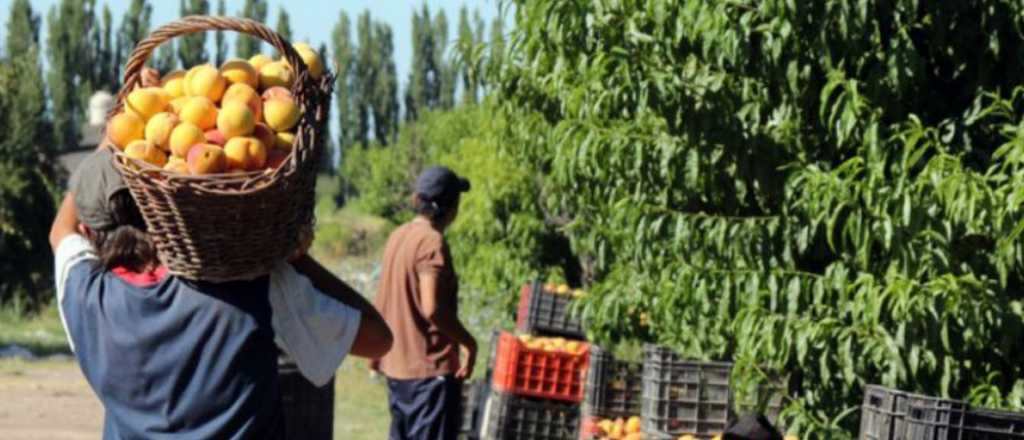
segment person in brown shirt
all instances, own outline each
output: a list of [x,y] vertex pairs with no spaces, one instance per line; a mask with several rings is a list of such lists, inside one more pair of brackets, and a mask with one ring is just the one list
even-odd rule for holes
[[[389,391],[389,405],[392,416],[390,440],[455,440],[458,431],[461,414],[461,382],[471,376],[477,353],[476,341],[457,317],[458,279],[443,232],[456,219],[461,193],[470,190],[470,182],[444,167],[432,167],[425,170],[417,180],[414,194],[415,218],[395,230],[390,236],[384,252],[379,290],[374,304],[394,333],[393,348],[372,366],[387,377]],[[465,355],[464,363],[460,358],[460,352]]]

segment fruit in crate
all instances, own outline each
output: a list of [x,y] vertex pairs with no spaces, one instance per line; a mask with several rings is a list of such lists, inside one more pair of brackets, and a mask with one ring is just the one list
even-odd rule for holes
[[625,419],[621,418],[611,419],[598,419],[589,421],[584,423],[586,435],[591,438],[614,440],[635,440],[642,439],[640,420],[639,416],[632,416]]
[[[290,88],[296,79],[295,69],[285,61],[259,54],[247,60],[232,58],[218,67],[206,64],[171,72],[163,76],[155,87],[139,87],[127,94],[121,111],[107,122],[106,138],[129,157],[146,163],[132,162],[138,167],[152,166],[176,174],[206,175],[231,172],[272,171],[289,161],[302,112]],[[294,47],[306,64],[313,79],[322,75],[324,67],[317,53],[307,45],[299,43]],[[548,346],[536,341],[537,346]]]
[[578,341],[570,341],[560,337],[540,337],[528,335],[519,335],[518,338],[528,349],[556,353],[565,353],[577,355],[582,354],[586,349],[586,345]]
[[686,434],[681,436],[676,440],[696,440],[696,439],[693,435],[689,434]]
[[564,295],[569,294],[571,290],[569,286],[565,284],[560,284],[557,288],[555,292],[556,293],[560,295]]

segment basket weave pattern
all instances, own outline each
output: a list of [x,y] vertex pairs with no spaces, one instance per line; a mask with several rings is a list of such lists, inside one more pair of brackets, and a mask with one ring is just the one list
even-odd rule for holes
[[305,64],[289,43],[271,29],[253,20],[223,17],[189,16],[163,26],[139,43],[126,64],[124,83],[110,116],[122,110],[126,96],[142,82],[142,68],[159,45],[176,37],[198,32],[218,30],[236,31],[261,38],[281,52],[297,73],[292,92],[302,113],[295,133],[296,137],[292,152],[284,164],[275,170],[196,176],[176,174],[124,156],[121,151],[111,146],[117,156],[116,164],[139,207],[161,260],[170,273],[190,279],[217,282],[251,279],[268,273],[296,249],[301,231],[312,227],[316,176],[323,151],[323,130],[328,117],[334,76],[327,71],[318,79],[311,78]]

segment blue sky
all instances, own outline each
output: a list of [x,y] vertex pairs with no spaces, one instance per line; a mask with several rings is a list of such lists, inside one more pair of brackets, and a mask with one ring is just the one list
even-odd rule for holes
[[[354,24],[355,16],[368,8],[375,19],[390,24],[394,30],[395,44],[395,60],[400,82],[404,86],[407,80],[411,56],[411,20],[413,9],[421,7],[423,1],[371,0],[318,1],[307,0],[292,1],[268,0],[268,24],[274,27],[279,9],[283,4],[290,17],[294,40],[310,42],[315,48],[322,42],[327,42],[342,9],[348,13]],[[428,0],[428,4],[433,12],[442,7],[448,17],[450,33],[453,38],[456,33],[459,8],[464,4],[471,10],[477,8],[488,25],[499,12],[498,0]],[[179,14],[179,0],[150,0],[153,10],[151,24],[153,28],[177,18]],[[95,0],[99,8],[105,3],[109,5],[117,27],[121,18],[128,7],[130,0]],[[43,25],[41,41],[45,42],[45,19],[47,12],[60,0],[32,0],[31,4],[36,13],[42,17]],[[5,37],[7,20],[12,0],[0,0],[0,42]],[[238,15],[245,0],[226,0],[227,15]],[[233,55],[233,38],[229,35],[229,55]],[[217,0],[210,0],[211,12],[215,12]],[[265,45],[263,50],[268,53],[272,50]],[[505,14],[506,24],[512,20]],[[212,45],[212,37],[206,40]]]

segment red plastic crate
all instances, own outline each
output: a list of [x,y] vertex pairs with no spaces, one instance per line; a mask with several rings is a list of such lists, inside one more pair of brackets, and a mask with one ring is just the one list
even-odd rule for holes
[[512,394],[578,403],[583,400],[583,390],[589,364],[589,345],[580,342],[582,349],[579,355],[561,352],[550,352],[529,348],[515,336],[503,331],[499,337],[493,373],[492,385],[495,390]]

